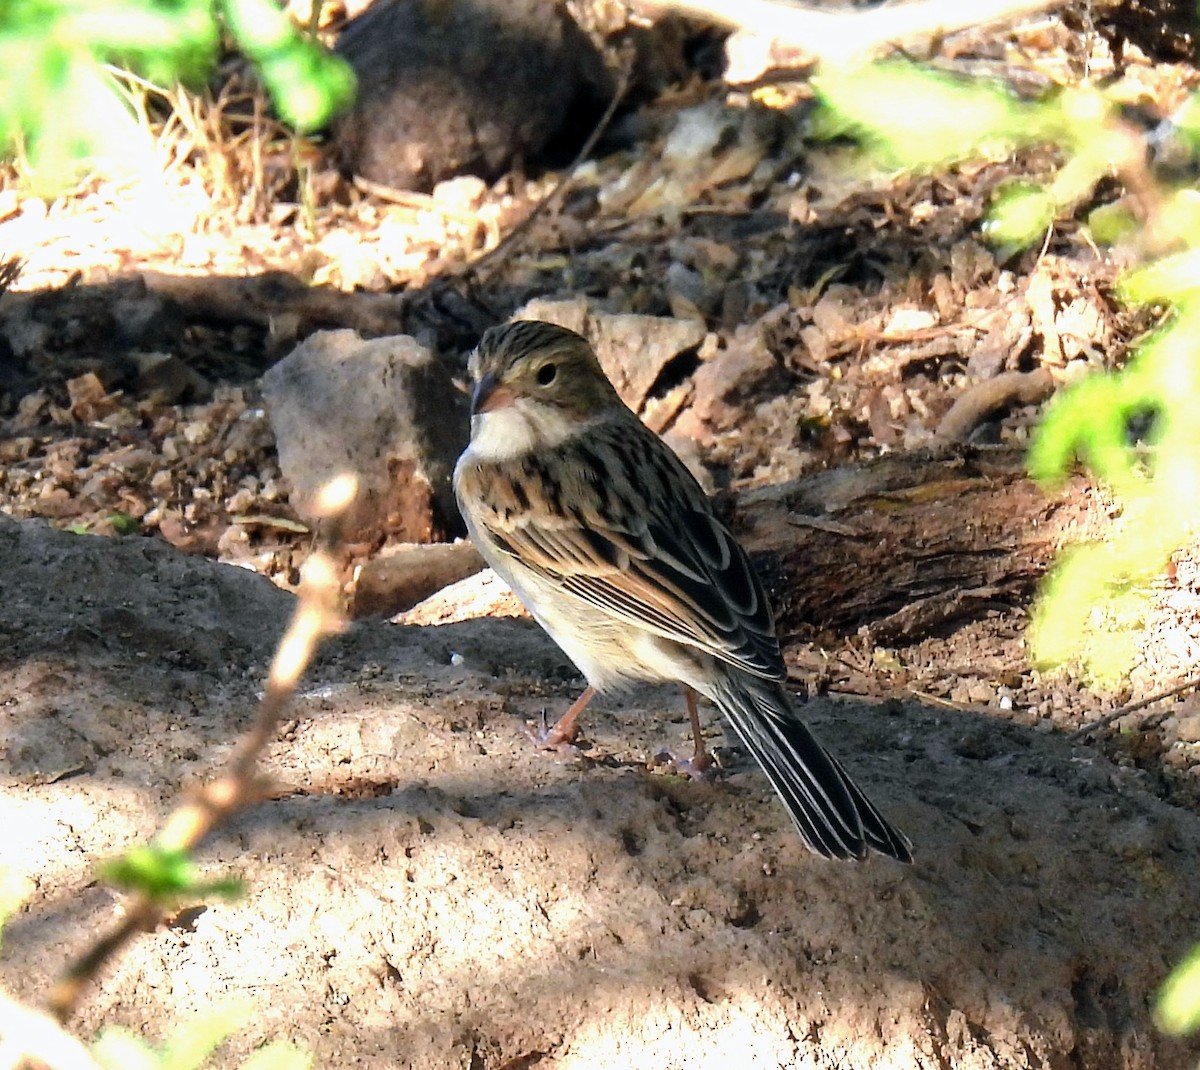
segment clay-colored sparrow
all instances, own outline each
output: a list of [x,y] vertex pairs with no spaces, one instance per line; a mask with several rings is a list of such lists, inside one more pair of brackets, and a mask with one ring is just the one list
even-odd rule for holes
[[551,743],[572,739],[576,719],[595,693],[639,681],[683,684],[697,742],[697,765],[707,760],[700,735],[694,691],[713,701],[770,778],[811,850],[828,858],[863,858],[870,848],[903,861],[911,861],[910,844],[877,810],[799,719],[781,682],[786,675],[770,606],[743,550],[714,513],[703,491],[681,462],[621,401],[586,340],[566,328],[526,320],[494,328],[486,333],[469,361],[473,382],[471,442],[455,468],[455,492],[475,545],[586,677],[590,686],[550,733]]

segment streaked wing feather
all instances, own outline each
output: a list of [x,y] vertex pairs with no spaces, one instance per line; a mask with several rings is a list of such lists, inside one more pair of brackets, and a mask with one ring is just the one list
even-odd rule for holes
[[[640,490],[646,510],[631,523],[619,523],[599,499],[569,515],[551,507],[556,495],[530,493],[528,507],[515,515],[478,517],[499,547],[524,565],[590,604],[659,635],[700,648],[755,675],[777,679],[785,675],[770,607],[742,548],[714,515],[700,487],[673,454],[651,433],[640,427],[624,430],[622,448],[611,440],[601,454],[612,465],[636,465],[631,484]],[[598,449],[594,439],[587,448],[594,455]],[[597,487],[595,494],[610,493]]]

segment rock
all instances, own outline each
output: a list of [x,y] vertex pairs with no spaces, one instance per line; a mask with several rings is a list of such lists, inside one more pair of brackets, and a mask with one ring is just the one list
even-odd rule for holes
[[481,571],[486,565],[476,549],[467,541],[448,544],[420,545],[408,544],[386,548],[364,564],[356,582],[350,614],[356,618],[367,616],[389,616],[409,610],[418,603],[446,587]]
[[[1200,712],[1190,712],[1184,715],[1179,716],[1176,722],[1177,738],[1181,741],[1189,743],[1200,743]],[[1192,707],[1191,702],[1187,706]]]
[[677,428],[671,428],[661,435],[662,439],[688,469],[707,495],[711,496],[716,493],[717,487],[712,474],[706,466],[697,440]]
[[756,324],[737,329],[726,349],[717,351],[698,368],[693,377],[695,392],[692,410],[702,421],[718,429],[727,429],[744,417],[745,405],[741,403],[749,393],[761,387],[766,380],[780,374],[779,362],[769,348],[763,333]]
[[424,626],[449,624],[484,618],[524,617],[529,616],[521,602],[504,581],[490,567],[445,587],[394,618],[395,623]]
[[315,333],[262,376],[264,397],[278,448],[281,472],[293,486],[291,503],[301,517],[314,519],[307,505],[320,486],[339,473],[351,470],[360,480],[359,499],[346,522],[345,539],[375,543],[391,538],[412,542],[441,541],[462,531],[451,485],[453,465],[468,440],[467,414],[446,370],[428,349],[406,335],[364,341],[352,330]]
[[4,613],[20,616],[21,628],[12,631],[6,652],[14,662],[38,660],[49,650],[76,661],[110,660],[115,645],[161,670],[182,664],[175,656],[186,650],[186,667],[237,676],[252,664],[265,667],[296,600],[263,577],[243,569],[185,555],[157,538],[80,536],[55,529],[41,520],[15,520],[0,513],[0,570],[6,581]]
[[185,398],[196,401],[210,399],[213,392],[212,384],[173,353],[165,352],[146,353],[136,352],[131,356],[137,368],[135,387],[139,396],[156,395],[163,404],[176,404]]
[[612,95],[613,86],[600,53],[557,0],[380,0],[347,25],[335,49],[354,68],[359,84],[357,103],[335,130],[336,150],[344,166],[372,181],[398,188],[429,190],[439,179],[472,172],[490,180],[505,172],[517,158],[539,154],[557,134],[569,135],[577,149]]
[[544,320],[575,331],[587,338],[594,348],[602,366],[627,405],[639,412],[666,368],[680,356],[699,348],[707,334],[705,325],[698,320],[630,314],[612,314],[592,309],[585,298],[570,299],[535,299],[514,314],[513,319]]
[[106,283],[70,288],[68,299],[61,290],[6,292],[0,314],[0,334],[14,357],[6,377],[17,382],[38,382],[37,368],[53,368],[65,378],[95,372],[108,390],[125,389],[137,380],[137,368],[131,352],[177,352],[185,329],[178,305],[167,298],[150,291],[141,275],[125,275]]

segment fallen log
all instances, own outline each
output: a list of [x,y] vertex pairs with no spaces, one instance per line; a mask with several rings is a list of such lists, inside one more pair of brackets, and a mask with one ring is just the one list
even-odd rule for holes
[[875,641],[918,640],[952,623],[960,624],[991,609],[1025,604],[1066,538],[1098,533],[1103,512],[1096,494],[1082,477],[1073,478],[1061,491],[1046,493],[1027,477],[1022,452],[1010,449],[966,448],[952,454],[929,452],[890,454],[872,461],[810,474],[785,484],[746,492],[732,506],[732,525],[753,557],[776,608],[781,634],[791,641],[853,636],[865,628]]

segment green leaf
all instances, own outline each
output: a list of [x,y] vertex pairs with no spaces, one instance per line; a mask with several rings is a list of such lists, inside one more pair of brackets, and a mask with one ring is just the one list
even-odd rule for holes
[[1058,208],[1049,192],[1043,187],[1020,184],[1008,187],[1000,194],[990,210],[988,218],[984,224],[984,232],[990,241],[1024,247],[1043,234],[1054,220]]
[[[150,133],[135,121],[103,63],[126,67],[161,85],[202,81],[216,64],[221,40],[213,0],[0,0],[0,155],[22,151],[34,193],[51,197],[88,170],[100,165],[126,174],[155,166]],[[223,6],[243,48],[258,67],[282,117],[304,130],[322,125],[353,98],[354,78],[349,67],[314,40],[300,34],[274,0],[224,0]]]
[[115,512],[107,517],[108,521],[118,535],[131,535],[139,530],[140,524],[138,520],[126,514],[119,512]]
[[[1176,305],[1175,319],[1145,342],[1127,368],[1119,374],[1095,376],[1060,394],[1049,407],[1032,447],[1028,464],[1034,477],[1051,484],[1060,480],[1079,457],[1114,488],[1123,504],[1120,526],[1101,543],[1078,547],[1063,556],[1043,585],[1035,610],[1031,635],[1034,657],[1041,666],[1078,660],[1095,676],[1111,682],[1128,669],[1144,619],[1148,584],[1165,566],[1171,554],[1200,531],[1200,423],[1189,416],[1200,404],[1200,296],[1190,294]],[[1145,460],[1127,439],[1130,417],[1148,411],[1154,412],[1154,435]],[[1159,292],[1147,284],[1145,292]]]
[[301,42],[301,47],[282,52],[263,61],[260,68],[264,80],[285,122],[302,132],[320,128],[352,102],[356,89],[356,81],[352,70],[343,60]]
[[197,1015],[189,1022],[175,1027],[163,1050],[161,1064],[164,1070],[198,1070],[220,1044],[249,1021],[252,1014],[252,1007],[247,1000],[224,1000],[215,1009]]
[[35,191],[49,195],[100,160],[115,161],[125,170],[152,167],[154,156],[149,132],[139,125],[123,101],[111,77],[94,64],[84,48],[70,51],[51,41],[41,52],[22,126],[25,130],[30,179]]
[[0,870],[0,935],[9,918],[16,911],[28,896],[31,890],[27,879],[19,878],[12,872],[8,870]]
[[1028,459],[1028,467],[1033,478],[1049,487],[1058,486],[1070,472],[1076,460],[1086,460],[1098,474],[1116,486],[1128,487],[1137,478],[1136,455],[1126,437],[1130,416],[1156,404],[1157,394],[1138,383],[1132,372],[1122,376],[1095,375],[1061,391],[1051,401],[1034,436]]
[[1200,190],[1184,187],[1170,193],[1163,201],[1158,226],[1177,240],[1189,246],[1200,246]]
[[855,132],[897,165],[929,168],[979,152],[1006,152],[1014,145],[1043,139],[1058,125],[1056,109],[1019,101],[1007,88],[998,83],[960,79],[906,62],[895,61],[832,71],[814,79],[813,84],[824,107],[833,114],[825,121],[829,126]]
[[257,65],[282,117],[299,131],[308,131],[322,126],[352,101],[356,86],[352,70],[342,59],[331,54],[316,42],[302,35],[278,7],[266,0],[222,0],[223,10],[237,43]]
[[1138,225],[1138,220],[1128,205],[1122,202],[1097,206],[1088,214],[1087,224],[1094,240],[1098,243],[1111,245],[1135,232]]
[[1200,290],[1200,250],[1195,249],[1163,258],[1124,276],[1118,284],[1117,293],[1125,301],[1132,304],[1168,303],[1181,300]]
[[194,1015],[188,1022],[175,1027],[163,1048],[159,1050],[139,1036],[122,1027],[106,1027],[92,1046],[92,1054],[101,1065],[112,1070],[199,1070],[222,1042],[247,1024],[252,1014],[252,1007],[246,999],[223,1000],[210,1010]]
[[105,1027],[91,1046],[91,1053],[99,1064],[109,1070],[160,1070],[161,1064],[158,1053],[141,1037],[122,1027]]
[[157,899],[189,891],[196,885],[195,868],[190,855],[185,851],[166,850],[146,845],[138,845],[117,858],[101,864],[100,873],[103,879],[126,891],[137,891]]
[[1176,128],[1189,144],[1194,155],[1200,153],[1200,93],[1193,92],[1176,112],[1172,118]]
[[1160,1028],[1173,1035],[1192,1032],[1200,1027],[1200,945],[1194,947],[1179,965],[1173,970],[1158,995],[1155,1008],[1155,1016]]
[[102,878],[122,890],[141,893],[157,901],[171,901],[180,896],[197,897],[207,895],[234,898],[244,894],[243,883],[235,878],[221,878],[207,881],[199,878],[197,867],[187,851],[170,850],[151,845],[138,845],[118,858],[102,863],[99,869]]

